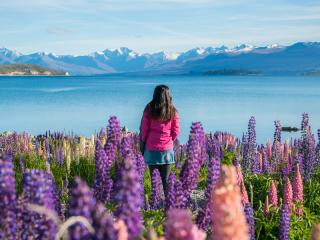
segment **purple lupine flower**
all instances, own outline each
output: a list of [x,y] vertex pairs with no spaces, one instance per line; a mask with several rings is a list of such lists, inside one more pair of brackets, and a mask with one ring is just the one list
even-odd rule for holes
[[49,164],[51,160],[50,149],[49,139],[47,137],[45,140],[46,157],[46,158],[49,162]]
[[269,203],[272,204],[273,207],[277,207],[278,205],[278,198],[277,189],[273,180],[271,180],[269,188],[268,199],[269,199]]
[[116,152],[118,147],[120,143],[121,137],[121,128],[120,123],[117,118],[116,116],[111,116],[108,121],[107,132],[107,139],[105,147],[105,149],[107,156],[108,161],[112,163],[113,162],[115,161],[116,157]]
[[45,181],[46,181],[46,185],[50,187],[52,194],[52,198],[54,206],[54,209],[60,218],[60,220],[63,220],[64,218],[64,211],[63,206],[60,201],[60,197],[58,188],[57,187],[53,176],[51,172],[46,172],[46,176]]
[[242,137],[242,157],[243,155],[242,162],[242,167],[243,171],[247,171],[248,170],[250,153],[249,152],[249,143],[248,134],[244,134]]
[[142,182],[143,183],[145,168],[146,168],[143,155],[142,156],[141,152],[136,152],[135,157],[136,155],[136,161],[137,169],[138,173],[141,178]]
[[316,147],[315,152],[316,156],[315,167],[320,167],[320,129],[317,130],[318,139],[318,143]]
[[262,172],[262,157],[261,153],[257,152],[256,152],[253,159],[251,160],[253,160],[251,164],[251,173],[257,174],[261,174]]
[[281,209],[280,218],[279,235],[279,240],[289,240],[290,224],[290,209],[287,204],[283,204]]
[[142,202],[141,189],[142,187],[139,180],[139,176],[137,172],[133,154],[127,154],[124,160],[123,165],[121,169],[121,174],[117,193],[116,191],[115,200],[117,207],[115,212],[115,216],[123,220],[127,227],[129,235],[129,240],[134,239],[140,236],[142,228],[142,222],[141,211],[140,213]]
[[186,203],[187,201],[185,197],[184,192],[183,186],[180,180],[178,178],[175,183],[175,201],[172,207],[173,208],[178,208],[176,209],[185,208]]
[[295,163],[295,165],[299,165],[299,169],[302,176],[303,174],[303,154],[297,152],[295,155],[294,161]]
[[249,228],[250,240],[254,240],[255,238],[255,226],[253,213],[253,209],[250,203],[246,203],[244,206],[244,210],[246,218]]
[[315,148],[315,141],[314,136],[312,133],[311,128],[309,125],[309,117],[307,113],[303,113],[302,117],[301,130],[302,135],[301,142],[300,151],[303,155],[303,172],[304,178],[305,180],[310,178],[314,169],[315,161],[316,163]]
[[98,134],[97,133],[97,138],[101,141],[106,138],[107,135],[106,130],[105,128],[101,128]]
[[[133,147],[133,141],[132,136],[128,135],[123,137],[121,140],[120,148],[120,152],[122,157],[120,160],[120,158],[116,159],[115,164],[115,183],[113,189],[113,199],[119,190],[121,182],[121,177],[123,165],[126,158],[132,157],[132,160],[136,170],[138,172],[136,158],[133,154],[134,154]],[[142,184],[142,180],[140,175],[139,172],[138,173],[139,180]]]
[[166,220],[164,228],[165,228],[165,235],[166,239],[171,240],[204,240],[206,236],[205,237],[205,233],[200,230],[198,230],[196,226],[193,224],[192,219],[191,213],[188,210],[184,209],[170,209],[168,212],[167,220]]
[[29,209],[28,204],[32,204],[39,205],[48,209],[48,210],[55,211],[55,202],[54,197],[53,188],[47,178],[48,173],[42,170],[33,169],[31,170],[27,169],[23,176],[23,190],[22,197],[23,195],[22,204],[23,204],[22,211],[23,228],[21,234],[21,239],[53,239],[57,232],[57,227],[54,221],[47,217],[46,215],[37,213]]
[[35,141],[35,152],[38,157],[39,153],[39,147],[40,149],[39,145],[39,142],[37,138]]
[[17,199],[16,210],[16,235],[15,233],[16,238],[14,239],[17,239],[17,237],[21,237],[23,227],[24,227],[23,219],[23,215],[25,208],[24,210],[23,197],[21,194]]
[[[219,178],[220,174],[220,159],[217,157],[212,158],[210,153],[209,155],[209,164],[208,168],[207,187],[205,191],[205,202],[204,207],[200,209],[196,219],[196,224],[197,222],[198,227],[205,230],[210,225],[211,221],[211,205],[210,207],[211,202],[212,188],[213,190]],[[219,145],[218,142],[217,145]]]
[[118,239],[116,230],[114,227],[114,221],[112,217],[107,211],[103,204],[99,203],[96,207],[93,214],[93,221],[92,225],[95,231],[94,235],[93,240],[114,240]]
[[281,155],[281,126],[280,121],[276,120],[274,123],[275,127],[274,140],[272,146],[272,151],[271,166],[273,171],[278,171]]
[[256,122],[254,117],[252,115],[249,120],[248,127],[248,142],[249,160],[249,167],[254,162],[255,158],[256,139]]
[[262,154],[263,164],[263,173],[268,174],[270,174],[271,170],[271,168],[269,160],[267,156],[266,150],[265,152],[264,149]]
[[61,166],[63,164],[64,158],[64,152],[63,147],[57,147],[55,153],[56,151],[56,162]]
[[206,150],[206,138],[204,130],[202,124],[199,122],[197,122],[197,126],[196,129],[198,130],[196,134],[197,134],[197,138],[199,143],[200,151],[200,156],[199,161],[200,166],[204,164],[207,159]]
[[200,125],[197,123],[193,123],[191,127],[191,129],[188,142],[187,150],[187,154],[188,156],[182,168],[182,170],[180,174],[180,178],[184,187],[184,191],[185,199],[188,200],[192,191],[197,187],[198,181],[198,177],[199,179],[198,173],[200,169],[200,165],[201,159],[200,161],[199,147],[199,143],[197,135],[198,129]]
[[308,113],[305,113],[305,111],[302,115],[301,130],[303,134],[307,132],[309,127],[309,117]]
[[17,202],[16,198],[15,181],[15,175],[14,168],[12,160],[12,155],[3,155],[2,157],[0,152],[0,239],[16,240],[16,236],[17,227],[16,220],[17,222],[16,209]]
[[94,180],[93,186],[94,192],[94,196],[100,201],[104,203],[106,203],[109,199],[110,201],[110,196],[113,184],[113,182],[110,176],[110,174],[111,162],[107,160],[107,157],[100,140],[97,140],[96,145],[95,155],[96,169],[96,174]]
[[165,210],[168,211],[174,205],[176,200],[175,198],[176,194],[175,190],[176,176],[171,172],[168,178],[168,187],[166,196],[165,201]]
[[139,177],[139,181],[141,186],[141,199],[143,200],[142,202],[142,206],[143,208],[145,204],[144,197],[144,174],[146,166],[145,165],[144,158],[140,151],[137,151],[135,154],[136,166]]
[[19,157],[20,169],[22,173],[25,171],[25,167],[24,160],[21,155]]
[[313,172],[316,160],[315,149],[315,142],[314,135],[312,134],[310,134],[307,141],[308,141],[306,145],[307,145],[306,150],[304,156],[304,162],[303,160],[304,168],[304,175],[305,179],[310,179]]
[[129,135],[127,135],[122,138],[120,150],[122,157],[123,158],[125,159],[127,156],[127,155],[132,153],[133,151],[133,138]]
[[[86,218],[92,224],[92,218],[94,210],[96,205],[96,201],[91,190],[85,182],[78,177],[76,177],[72,186],[68,204],[68,208],[67,215],[68,217],[75,216],[82,216]],[[70,227],[69,233],[71,240],[89,239],[93,236],[84,225],[80,223],[76,223]]]
[[161,180],[160,173],[157,168],[152,172],[152,188],[150,202],[150,208],[152,209],[156,209],[160,208],[161,202],[161,187],[162,183]]
[[275,127],[274,138],[274,143],[279,142],[281,143],[281,131],[282,131],[280,122],[281,121],[277,120],[275,121],[274,122]]

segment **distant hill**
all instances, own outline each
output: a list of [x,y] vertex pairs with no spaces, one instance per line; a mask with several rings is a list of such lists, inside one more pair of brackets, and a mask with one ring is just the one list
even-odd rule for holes
[[33,65],[27,64],[7,64],[5,65],[0,65],[0,75],[11,76],[24,76],[35,75],[50,76],[63,75],[67,75],[66,72],[61,72],[50,69],[50,68]]
[[300,42],[289,46],[283,46],[276,44],[260,47],[243,44],[230,48],[223,46],[219,47],[195,48],[185,52],[179,53],[171,53],[161,52],[140,54],[130,49],[124,47],[112,50],[108,49],[101,52],[96,52],[86,55],[58,55],[51,53],[39,52],[25,55],[5,48],[0,48],[0,64],[31,64],[50,68],[60,72],[68,72],[72,75],[90,75],[120,73],[149,74],[205,74],[209,73],[214,75],[225,74],[242,75],[247,73],[272,74],[283,74],[306,75],[306,73],[318,73],[320,70],[320,42]]

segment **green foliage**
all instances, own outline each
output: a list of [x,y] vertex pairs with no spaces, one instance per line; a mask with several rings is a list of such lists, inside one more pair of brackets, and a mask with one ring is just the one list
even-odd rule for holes
[[[18,193],[20,194],[21,192],[21,187],[23,175],[22,170],[23,170],[22,167],[24,167],[24,169],[46,169],[46,161],[43,159],[35,155],[36,154],[30,155],[25,154],[23,155],[14,157],[14,166],[16,181],[16,188]],[[22,162],[24,166],[21,166],[21,162]]]
[[308,240],[310,239],[312,226],[319,221],[319,216],[317,217],[313,214],[309,212],[309,209],[305,208],[304,209],[304,215],[301,217],[299,217],[294,214],[291,215],[290,234],[290,240]]
[[144,174],[144,191],[145,195],[150,196],[151,194],[151,190],[152,188],[151,183],[151,179],[150,172],[149,171],[145,171]]
[[158,236],[163,235],[164,231],[163,225],[165,218],[165,214],[164,209],[159,209],[157,210],[151,210],[145,211],[143,215],[144,221],[144,226],[146,230],[152,228],[154,229]]
[[225,165],[230,165],[228,166],[232,165],[232,161],[234,156],[234,153],[229,151],[223,151],[223,160],[222,158],[221,163]]
[[254,211],[255,225],[255,229],[256,239],[267,240],[274,240],[278,239],[279,225],[280,218],[279,213],[279,209],[277,208],[271,208],[269,217],[265,217],[263,211],[263,206],[261,201],[260,200],[258,209]]
[[308,208],[311,212],[318,216],[320,216],[320,169],[318,169],[315,173],[311,180],[306,180],[308,181],[304,182],[304,198],[305,198],[304,202],[304,206]]
[[79,176],[84,180],[91,186],[93,182],[95,174],[95,166],[94,161],[88,160],[87,158],[81,157],[80,156],[79,162],[73,161],[71,162],[70,171],[69,181],[72,182],[75,176]]
[[207,178],[208,172],[208,168],[206,166],[202,166],[199,173],[199,180],[198,187],[200,190],[204,190],[206,188]]
[[[248,192],[249,200],[253,200],[253,208],[257,210],[260,206],[260,202],[264,202],[267,195],[271,179],[275,179],[271,177],[273,176],[265,175],[256,175],[258,174],[251,175],[247,174],[244,178],[246,188]],[[252,185],[252,189],[251,191],[251,186],[249,185]]]

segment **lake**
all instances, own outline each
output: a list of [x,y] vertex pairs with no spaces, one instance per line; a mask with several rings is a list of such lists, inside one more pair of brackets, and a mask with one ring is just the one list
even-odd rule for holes
[[[230,132],[240,137],[247,129],[247,124],[250,116],[255,116],[257,124],[257,139],[259,143],[263,143],[268,139],[272,139],[274,130],[274,120],[281,120],[282,126],[293,126],[300,127],[301,115],[304,111],[309,113],[311,125],[314,131],[320,127],[320,77],[292,76],[288,77],[260,76],[165,76],[131,77],[126,76],[82,77],[71,77],[0,77],[0,131],[25,131],[35,134],[43,133],[47,130],[72,132],[88,136],[106,125],[109,115],[116,115],[120,120],[121,124],[131,130],[137,131],[140,123],[142,112],[147,102],[151,100],[154,87],[158,84],[167,84],[171,89],[173,96],[173,100],[180,114],[181,120],[181,133],[180,140],[183,142],[187,141],[190,126],[193,121],[201,121],[207,133],[218,130]],[[296,133],[285,133],[283,138],[300,136]]]

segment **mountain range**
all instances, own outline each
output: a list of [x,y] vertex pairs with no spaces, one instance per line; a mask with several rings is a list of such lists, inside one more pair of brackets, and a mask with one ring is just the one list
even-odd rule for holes
[[231,48],[224,46],[218,47],[196,48],[180,53],[169,53],[163,52],[141,54],[125,47],[111,50],[109,49],[99,52],[95,52],[87,55],[57,55],[53,53],[38,52],[30,54],[24,54],[5,48],[0,48],[0,64],[30,64],[44,67],[48,67],[57,71],[67,72],[71,75],[90,75],[119,73],[142,74],[198,74],[211,73],[217,71],[229,72],[228,71],[236,72],[245,72],[243,71],[265,74],[307,74],[310,72],[320,72],[320,42],[299,42],[289,46],[284,46],[276,44],[261,47],[244,44]]

